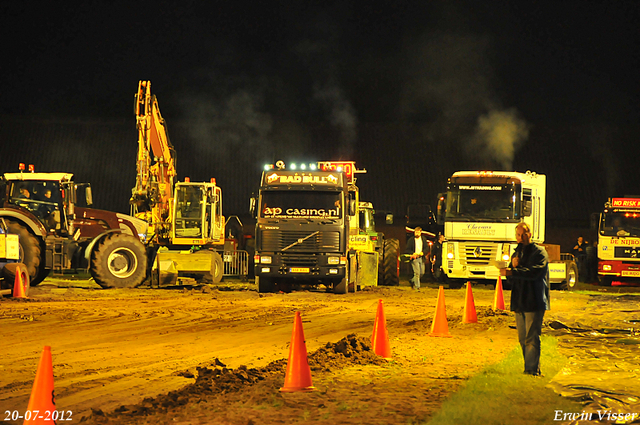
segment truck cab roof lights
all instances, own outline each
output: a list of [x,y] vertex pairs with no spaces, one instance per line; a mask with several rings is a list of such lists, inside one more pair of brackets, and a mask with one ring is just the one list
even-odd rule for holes
[[316,163],[308,163],[310,164],[302,163],[293,163],[287,167],[283,161],[279,160],[274,164],[265,164],[263,168],[265,172],[266,171],[275,170],[273,169],[282,170],[287,170],[285,169],[294,170],[308,170],[315,171],[319,169]]

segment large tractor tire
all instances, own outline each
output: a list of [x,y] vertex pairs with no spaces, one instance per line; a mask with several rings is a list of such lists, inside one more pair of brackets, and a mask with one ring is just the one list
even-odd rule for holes
[[147,263],[146,249],[138,239],[130,235],[119,233],[112,233],[102,240],[98,247],[94,251],[92,255],[90,271],[95,281],[104,288],[131,288],[140,285],[146,277]]
[[384,242],[383,267],[382,284],[386,286],[399,286],[399,239],[385,239]]
[[19,261],[25,265],[30,278],[30,285],[34,286],[41,282],[47,277],[49,270],[45,269],[41,259],[42,252],[40,243],[36,237],[28,231],[26,227],[17,222],[10,220],[5,220],[7,225],[7,233],[12,234],[17,234],[19,237],[20,250],[19,257]]
[[1,289],[8,289],[12,290],[12,296],[16,295],[15,294],[16,276],[19,270],[21,275],[22,291],[25,297],[28,297],[30,284],[30,281],[26,266],[22,263],[7,263],[3,269],[3,279],[0,285]]

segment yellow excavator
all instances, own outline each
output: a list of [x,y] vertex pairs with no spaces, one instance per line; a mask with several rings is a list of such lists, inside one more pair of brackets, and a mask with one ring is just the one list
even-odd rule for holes
[[225,219],[222,213],[222,193],[214,178],[207,182],[192,182],[186,177],[184,182],[176,181],[176,153],[169,139],[167,126],[160,112],[156,96],[151,95],[151,81],[140,81],[135,98],[134,111],[136,118],[138,133],[137,175],[130,202],[132,215],[147,222],[149,226],[145,241],[149,255],[151,286],[170,286],[178,284],[180,276],[199,278],[215,283],[221,281],[224,267],[220,252],[224,252]]

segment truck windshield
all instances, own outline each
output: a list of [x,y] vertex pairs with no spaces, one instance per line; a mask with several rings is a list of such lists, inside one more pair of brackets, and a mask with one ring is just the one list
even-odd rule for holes
[[342,197],[340,192],[306,191],[263,191],[261,195],[259,213],[261,218],[290,219],[308,219],[312,220],[335,219],[339,219],[343,217]]
[[640,237],[640,211],[623,211],[616,210],[608,212],[603,212],[599,230],[601,235],[606,236],[633,237]]
[[515,222],[519,221],[521,201],[513,185],[491,185],[469,184],[451,185],[447,193],[445,220],[450,221],[476,221],[499,222]]

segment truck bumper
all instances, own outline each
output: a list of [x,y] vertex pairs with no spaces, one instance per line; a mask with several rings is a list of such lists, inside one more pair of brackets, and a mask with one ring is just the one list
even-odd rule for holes
[[445,270],[448,278],[454,279],[477,280],[497,280],[499,276],[499,269],[492,266],[484,266],[470,267],[463,265],[457,265],[450,262]]
[[[295,279],[310,279],[308,278],[339,280],[345,277],[346,273],[346,257],[341,257],[337,254],[325,255],[312,255],[306,256],[298,255],[293,258],[271,253],[260,253],[255,256],[255,276],[288,278]],[[268,258],[270,262],[265,262],[264,257]],[[339,264],[329,264],[329,262],[336,262]]]
[[612,278],[616,280],[624,281],[627,280],[636,282],[640,281],[640,263],[632,263],[621,261],[600,261],[598,265],[598,275]]

